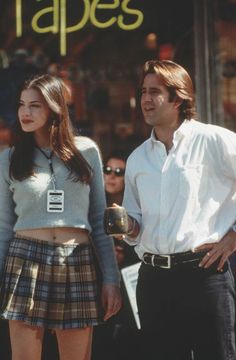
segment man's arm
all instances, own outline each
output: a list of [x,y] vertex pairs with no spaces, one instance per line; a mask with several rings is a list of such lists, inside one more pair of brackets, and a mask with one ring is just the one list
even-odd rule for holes
[[[236,134],[233,132],[227,129],[217,127],[216,138],[214,139],[215,145],[214,158],[218,158],[218,164],[221,175],[236,180]],[[202,260],[199,266],[206,268],[209,268],[215,261],[219,261],[217,268],[218,271],[222,271],[224,265],[230,255],[236,251],[236,233],[232,226],[224,236],[219,242],[210,244],[205,244],[201,246],[196,248],[195,251],[208,250],[207,254],[205,256]],[[236,218],[236,212],[235,215]]]

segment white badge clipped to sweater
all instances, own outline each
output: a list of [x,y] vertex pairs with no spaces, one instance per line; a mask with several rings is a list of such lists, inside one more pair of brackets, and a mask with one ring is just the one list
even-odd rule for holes
[[47,193],[47,212],[63,212],[64,210],[64,191],[62,190],[48,190]]

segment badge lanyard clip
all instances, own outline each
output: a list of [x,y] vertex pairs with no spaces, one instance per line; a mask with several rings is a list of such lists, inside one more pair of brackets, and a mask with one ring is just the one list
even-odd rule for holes
[[49,154],[51,155],[49,157],[43,150],[38,147],[38,148],[42,154],[46,157],[48,161],[51,174],[51,181],[53,186],[53,190],[48,190],[47,193],[47,212],[63,212],[64,210],[64,191],[62,190],[57,190],[56,187],[56,179],[52,163],[53,151]]

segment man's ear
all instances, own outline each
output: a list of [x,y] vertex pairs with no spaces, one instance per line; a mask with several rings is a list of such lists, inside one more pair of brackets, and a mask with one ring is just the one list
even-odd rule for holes
[[174,106],[176,109],[180,107],[183,102],[183,100],[178,97],[177,96],[174,100]]

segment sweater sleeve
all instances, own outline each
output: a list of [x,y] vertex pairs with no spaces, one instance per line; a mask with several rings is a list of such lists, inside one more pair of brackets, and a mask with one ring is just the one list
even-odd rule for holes
[[92,229],[91,236],[102,274],[103,278],[103,283],[115,283],[119,284],[119,278],[120,278],[115,256],[113,239],[106,235],[104,230],[103,221],[104,212],[106,205],[104,185],[102,170],[102,162],[99,150],[95,144],[90,150],[91,154],[90,160],[91,159],[90,163],[93,170],[93,174],[91,182],[90,198],[89,215],[89,219]]
[[[139,198],[138,190],[136,185],[136,181],[134,176],[135,172],[135,169],[132,169],[134,161],[132,160],[133,156],[130,156],[127,161],[126,165],[125,178],[125,188],[122,206],[124,206],[127,211],[128,215],[129,215],[137,221],[140,226],[142,225],[142,215],[140,203]],[[129,245],[134,246],[138,244],[140,240],[140,231],[136,238],[130,238],[126,235],[125,239],[124,239]]]
[[10,241],[13,236],[13,228],[16,220],[16,216],[14,210],[13,194],[10,189],[9,168],[9,149],[2,151],[0,158],[0,274],[2,274],[3,269]]

